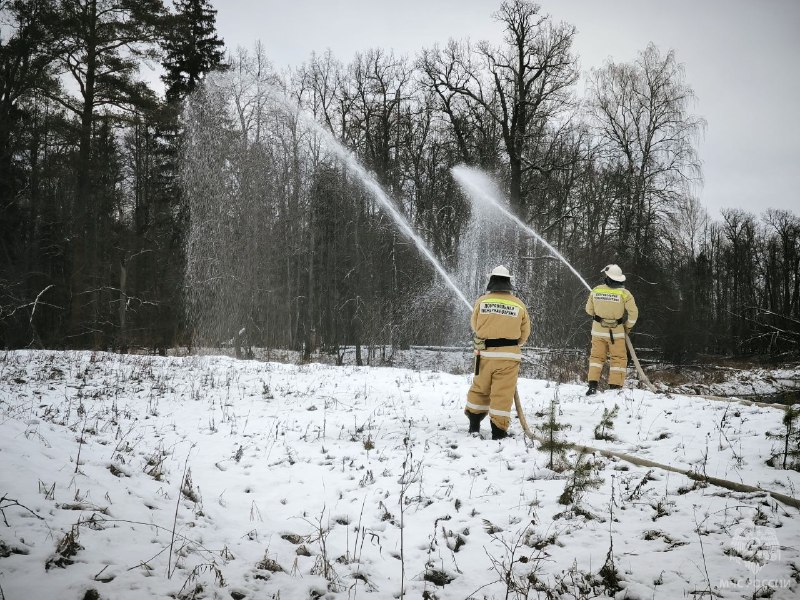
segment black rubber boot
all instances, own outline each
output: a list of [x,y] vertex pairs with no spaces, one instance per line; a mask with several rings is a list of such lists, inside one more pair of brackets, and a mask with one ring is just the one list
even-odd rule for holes
[[595,395],[597,392],[598,381],[589,381],[589,386],[587,390],[585,395],[588,396]]
[[620,389],[623,387],[620,385],[614,384],[610,384],[609,387],[609,389],[615,389],[613,390]]
[[479,433],[480,429],[480,424],[483,419],[486,415],[486,413],[472,413],[468,411],[464,411],[469,420],[469,433]]
[[491,421],[491,426],[492,440],[499,440],[504,439],[510,437],[507,431],[498,427]]

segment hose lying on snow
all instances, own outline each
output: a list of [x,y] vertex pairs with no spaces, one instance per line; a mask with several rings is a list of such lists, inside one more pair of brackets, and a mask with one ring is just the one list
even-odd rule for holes
[[[600,449],[573,443],[566,443],[570,447],[580,452],[595,453],[610,458],[616,458],[638,466],[655,468],[680,474],[693,480],[717,486],[733,491],[745,493],[765,493],[788,506],[800,509],[800,500],[784,494],[757,487],[718,478],[700,474],[691,470],[664,464],[625,453],[604,449]],[[514,401],[522,429],[528,438],[543,443],[544,439],[532,433],[523,412],[519,395],[515,389]]]

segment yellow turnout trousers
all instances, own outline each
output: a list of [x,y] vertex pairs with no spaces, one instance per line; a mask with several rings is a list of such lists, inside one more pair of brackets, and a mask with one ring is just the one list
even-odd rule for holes
[[608,379],[608,384],[623,386],[627,368],[627,352],[625,342],[625,333],[615,334],[613,342],[607,337],[592,337],[591,352],[589,362],[588,381],[599,381],[602,369],[609,355],[610,357],[610,367]]
[[511,411],[520,365],[520,360],[490,359],[483,358],[480,363],[479,373],[475,375],[467,398],[466,411],[476,414],[489,413],[491,421],[500,429],[507,431],[510,423]]

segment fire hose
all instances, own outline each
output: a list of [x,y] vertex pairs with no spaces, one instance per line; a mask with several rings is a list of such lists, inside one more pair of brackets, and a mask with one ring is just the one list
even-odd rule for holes
[[[602,455],[607,458],[612,458],[624,461],[637,466],[657,469],[681,474],[694,481],[712,485],[740,493],[755,493],[766,494],[788,506],[800,509],[800,500],[791,496],[759,487],[727,480],[702,474],[692,470],[656,462],[651,460],[612,450],[596,448],[574,443],[567,443],[567,446],[579,452]],[[532,433],[522,408],[518,388],[515,388],[514,402],[521,428],[527,437],[532,441],[545,442],[544,438]],[[654,388],[642,371],[629,338],[626,334],[626,343],[639,373],[641,379],[651,391],[655,392]]]
[[[577,451],[601,455],[605,457],[624,461],[637,466],[657,469],[680,474],[692,480],[741,493],[752,493],[767,494],[776,500],[788,506],[800,509],[800,500],[791,496],[763,488],[727,480],[698,473],[693,470],[660,463],[625,453],[607,449],[603,449],[567,442],[567,446]],[[544,442],[544,438],[538,436],[531,431],[522,408],[518,388],[514,390],[514,402],[520,425],[525,435],[532,441]],[[638,374],[640,380],[650,392],[656,393],[656,389],[649,380],[642,369],[627,331],[625,337],[627,347]],[[480,365],[480,350],[476,350],[476,375]]]

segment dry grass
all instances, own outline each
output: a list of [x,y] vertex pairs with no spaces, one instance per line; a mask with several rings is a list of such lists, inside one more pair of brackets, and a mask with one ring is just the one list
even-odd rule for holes
[[729,369],[712,366],[704,366],[700,368],[669,366],[665,366],[658,369],[648,370],[648,376],[654,384],[659,383],[672,387],[695,384],[704,385],[721,384],[731,375]]

